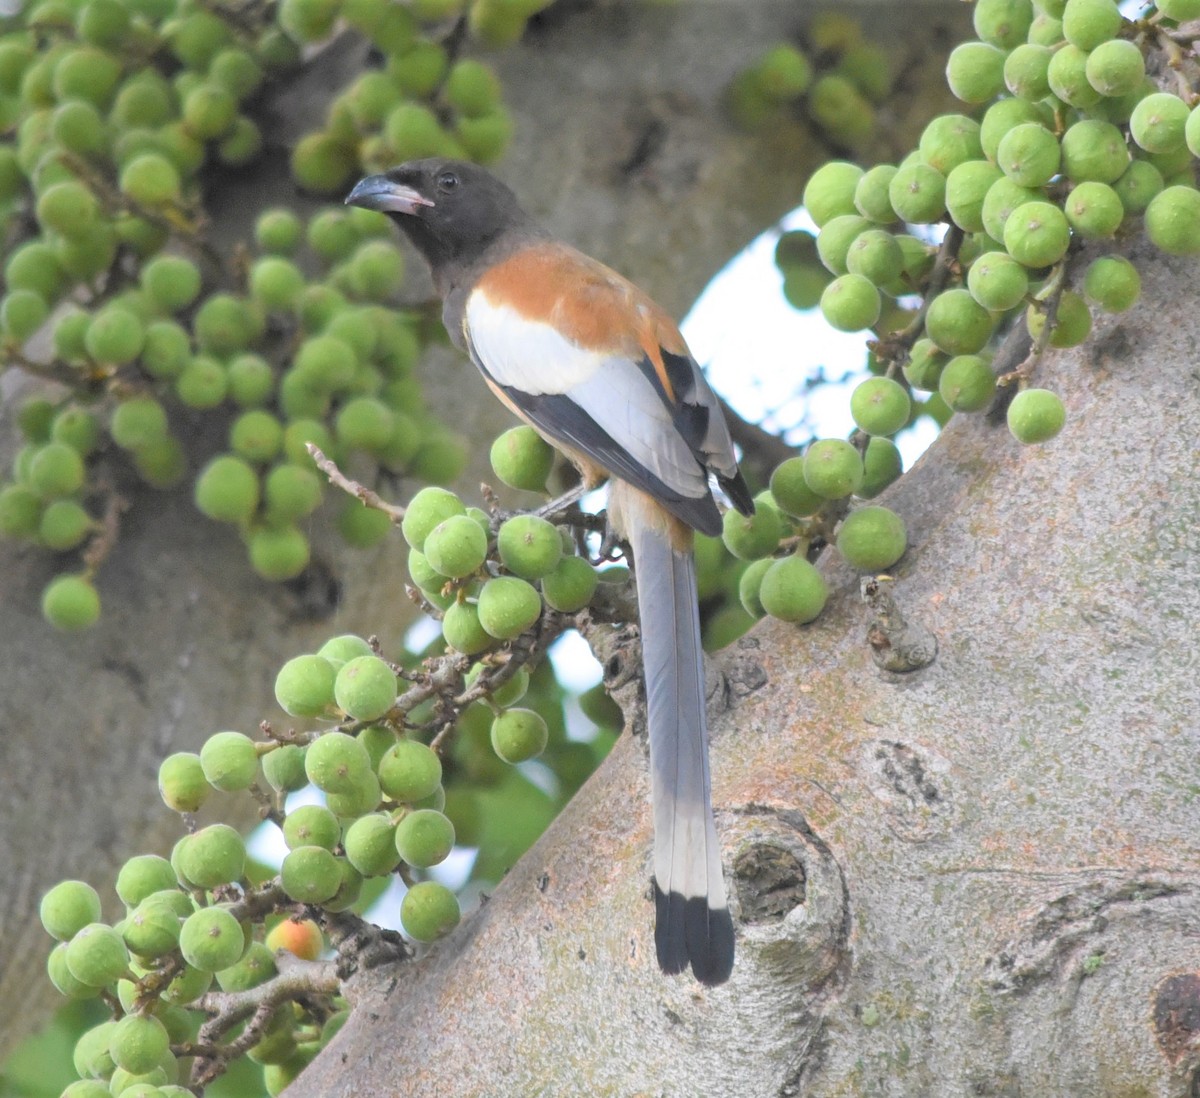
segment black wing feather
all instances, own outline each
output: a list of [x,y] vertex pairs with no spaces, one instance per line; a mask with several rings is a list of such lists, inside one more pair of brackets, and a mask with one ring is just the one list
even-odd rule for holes
[[513,387],[497,386],[531,423],[549,436],[587,455],[612,474],[646,492],[677,518],[705,534],[718,537],[722,528],[720,514],[710,494],[699,497],[687,497],[672,489],[648,469],[632,460],[627,451],[602,428],[569,396],[562,394],[529,394]]

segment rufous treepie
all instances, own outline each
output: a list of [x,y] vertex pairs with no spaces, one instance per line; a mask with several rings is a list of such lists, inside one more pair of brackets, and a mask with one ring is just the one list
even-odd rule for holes
[[656,946],[659,965],[667,973],[681,973],[690,964],[697,979],[712,986],[728,979],[734,959],[734,937],[711,807],[704,680],[692,529],[716,536],[723,525],[709,482],[713,474],[739,513],[754,511],[719,404],[671,318],[632,282],[552,236],[525,213],[510,188],[476,164],[425,158],[360,180],[345,201],[389,215],[429,263],[450,339],[471,358],[497,396],[577,465],[587,486],[610,479],[609,524],[631,546],[637,584],[647,703],[655,842]]

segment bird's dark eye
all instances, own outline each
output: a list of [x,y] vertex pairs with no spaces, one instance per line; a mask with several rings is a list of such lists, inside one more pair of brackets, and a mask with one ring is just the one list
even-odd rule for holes
[[438,190],[445,193],[452,191],[458,187],[460,182],[459,178],[453,171],[445,171],[438,176],[437,181]]

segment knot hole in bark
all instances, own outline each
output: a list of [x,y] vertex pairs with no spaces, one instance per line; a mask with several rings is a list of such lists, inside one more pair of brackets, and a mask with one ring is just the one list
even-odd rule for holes
[[780,919],[797,906],[805,902],[807,877],[803,864],[792,852],[771,844],[758,843],[741,850],[734,863],[734,872],[738,882],[738,892],[742,907],[741,918],[746,923],[767,922]]
[[849,903],[843,874],[832,852],[800,812],[748,804],[723,831],[733,842],[735,913],[747,954],[755,955],[766,978],[790,982],[790,992],[801,989],[809,993],[826,983],[846,960],[849,925]]
[[[1164,1056],[1174,1067],[1186,1055],[1195,1058],[1200,1050],[1200,974],[1191,972],[1168,975],[1154,989],[1153,1021],[1157,1043]],[[1193,1072],[1189,1095],[1194,1096],[1199,1093],[1200,1073]]]

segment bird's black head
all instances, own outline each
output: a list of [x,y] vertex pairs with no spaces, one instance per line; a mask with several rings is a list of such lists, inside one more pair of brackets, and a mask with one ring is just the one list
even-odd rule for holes
[[470,266],[502,233],[531,224],[510,188],[484,169],[469,162],[437,158],[410,161],[381,174],[369,176],[356,183],[345,202],[388,214],[427,258],[436,277],[445,265]]

